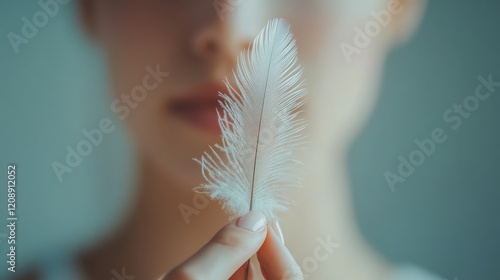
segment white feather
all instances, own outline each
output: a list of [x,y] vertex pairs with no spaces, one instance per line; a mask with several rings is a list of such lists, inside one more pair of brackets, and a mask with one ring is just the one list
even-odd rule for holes
[[298,65],[296,44],[287,22],[282,19],[274,19],[262,30],[252,43],[250,50],[242,52],[238,59],[236,72],[233,71],[235,83],[233,87],[226,78],[227,94],[220,93],[223,113],[217,112],[222,133],[222,145],[215,145],[198,160],[201,165],[205,183],[195,189],[208,194],[213,198],[220,201],[225,209],[232,217],[241,216],[252,210],[259,210],[270,220],[276,219],[277,212],[285,211],[291,202],[287,197],[288,190],[301,186],[301,181],[296,171],[299,164],[294,152],[302,147],[305,138],[300,134],[306,124],[299,116],[299,110],[304,101],[305,90],[301,76],[302,68]]

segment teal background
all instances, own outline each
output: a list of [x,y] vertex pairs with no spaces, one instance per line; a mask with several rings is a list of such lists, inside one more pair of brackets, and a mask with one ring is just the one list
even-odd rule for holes
[[[382,253],[395,261],[416,263],[448,279],[500,279],[500,109],[500,88],[488,99],[480,103],[479,108],[455,131],[443,119],[442,114],[455,103],[461,103],[465,97],[473,94],[478,83],[477,77],[493,74],[493,80],[500,82],[500,1],[486,1],[447,0],[443,1],[430,1],[422,26],[414,39],[407,45],[396,50],[389,58],[378,104],[368,125],[351,149],[349,160],[356,212],[361,227],[367,239]],[[387,171],[396,173],[400,155],[408,158],[409,153],[417,148],[413,142],[417,139],[430,138],[432,130],[437,127],[444,128],[449,140],[437,146],[436,150],[406,181],[395,186],[395,193],[391,191],[383,175]]]
[[[0,4],[0,91],[1,95],[0,108],[0,182],[2,182],[0,208],[0,233],[7,233],[4,223],[6,215],[5,189],[7,163],[17,163],[17,214],[19,218],[17,232],[17,263],[21,271],[36,262],[50,268],[60,264],[67,264],[72,253],[88,246],[107,233],[127,214],[128,204],[133,193],[130,183],[132,179],[130,150],[122,127],[104,137],[103,142],[70,173],[66,173],[60,183],[53,171],[51,164],[56,161],[64,164],[67,144],[73,147],[84,137],[80,131],[97,128],[100,120],[105,117],[112,119],[116,125],[120,124],[108,107],[111,101],[106,83],[107,79],[100,54],[82,35],[75,11],[74,1],[60,7],[60,11],[26,44],[21,45],[19,54],[15,54],[6,35],[10,32],[20,33],[23,15],[29,18],[40,9],[36,1],[5,1]],[[0,238],[0,279],[5,279],[6,269],[6,240]],[[56,279],[53,275],[46,275],[46,279]],[[61,280],[68,280],[67,276],[59,276]]]
[[[500,80],[500,2],[493,0],[443,0],[430,2],[422,27],[410,43],[394,51],[389,58],[378,104],[369,123],[351,148],[349,162],[356,214],[363,233],[375,248],[395,262],[413,262],[449,279],[500,280],[500,172],[499,125],[500,92],[480,104],[480,108],[455,131],[441,117],[445,110],[474,92],[478,76],[493,74],[494,80]],[[31,15],[40,8],[35,1],[3,1],[0,5],[0,170],[13,161],[18,165],[18,262],[22,268],[34,262],[62,259],[103,235],[124,216],[134,190],[127,184],[134,174],[124,174],[132,161],[122,128],[107,136],[96,150],[107,151],[91,153],[62,183],[58,181],[50,165],[53,161],[64,161],[66,145],[75,145],[82,137],[81,128],[93,129],[102,117],[114,118],[102,96],[107,96],[106,76],[102,68],[102,57],[81,35],[72,4],[61,6],[61,11],[26,45],[22,45],[20,54],[14,54],[6,35],[10,31],[19,32],[22,24],[19,18]],[[428,138],[435,127],[442,127],[449,137],[405,182],[396,186],[395,193],[391,191],[383,175],[387,171],[395,172],[399,155],[407,156],[415,148],[414,139]],[[6,241],[0,237],[0,263],[5,264]],[[4,196],[7,192],[1,188],[0,220],[5,222]],[[0,182],[6,182],[5,172],[0,171]],[[2,280],[6,271],[2,269],[0,275]],[[0,225],[0,234],[7,231]]]

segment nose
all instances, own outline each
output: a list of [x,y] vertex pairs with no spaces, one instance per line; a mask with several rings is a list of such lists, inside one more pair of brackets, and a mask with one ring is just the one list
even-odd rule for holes
[[207,57],[217,56],[228,51],[233,52],[237,50],[238,54],[242,47],[247,47],[252,40],[265,25],[267,20],[271,19],[270,15],[273,5],[269,3],[269,0],[217,0],[218,5],[213,5],[217,12],[215,17],[209,26],[206,26],[200,30],[195,38],[194,45],[197,54]]
[[207,59],[215,59],[220,57],[220,56],[225,50],[224,34],[220,34],[224,31],[219,28],[215,26],[209,26],[204,28],[194,37],[193,48],[195,53],[200,56]]
[[197,63],[198,63],[196,67],[201,70],[215,80],[222,80],[235,63],[235,56],[228,43],[228,36],[226,26],[218,22],[212,22],[214,23],[201,27],[200,29],[193,38],[192,46],[194,54],[198,57]]
[[266,0],[240,0],[225,2],[227,6],[223,18],[217,16],[208,25],[202,26],[193,38],[193,48],[194,52],[197,56],[201,57],[204,62],[211,64],[215,74],[218,76],[224,72],[226,73],[235,66],[237,57],[242,50],[248,48],[252,40],[266,23],[265,10],[265,6]]

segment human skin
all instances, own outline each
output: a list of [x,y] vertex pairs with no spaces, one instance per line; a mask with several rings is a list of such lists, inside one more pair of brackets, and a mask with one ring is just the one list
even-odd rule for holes
[[[283,17],[290,22],[299,50],[299,58],[305,69],[309,100],[305,108],[305,117],[310,124],[307,133],[312,147],[302,157],[310,171],[305,181],[307,191],[295,195],[296,205],[283,215],[282,226],[287,246],[298,263],[312,255],[318,239],[328,235],[340,244],[339,252],[330,254],[313,273],[313,279],[384,279],[390,266],[371,250],[359,235],[351,209],[345,157],[349,145],[367,119],[375,101],[378,84],[386,55],[393,45],[409,36],[417,24],[423,1],[398,1],[404,9],[393,17],[390,25],[351,63],[347,63],[338,45],[355,37],[353,26],[362,24],[371,19],[348,12],[348,1],[284,1],[242,1],[221,20],[211,1],[201,0],[109,0],[105,1],[81,0],[80,7],[83,24],[88,35],[103,51],[106,56],[115,98],[141,84],[145,74],[145,67],[157,67],[171,74],[147,95],[124,119],[134,143],[138,162],[137,196],[129,216],[110,238],[100,242],[81,257],[82,268],[93,279],[105,279],[112,268],[123,267],[138,279],[153,279],[172,271],[193,258],[228,221],[217,203],[211,202],[187,223],[177,208],[181,204],[193,204],[192,188],[202,182],[200,168],[192,159],[200,156],[207,146],[220,141],[215,119],[217,91],[224,91],[221,82],[235,65],[235,59],[270,18]],[[284,260],[286,270],[294,269],[296,263],[290,260],[286,248],[265,245],[276,243],[262,239],[264,254],[259,258],[264,266]],[[359,4],[361,13],[384,8],[389,0],[377,0]],[[235,242],[235,250],[242,245]]]

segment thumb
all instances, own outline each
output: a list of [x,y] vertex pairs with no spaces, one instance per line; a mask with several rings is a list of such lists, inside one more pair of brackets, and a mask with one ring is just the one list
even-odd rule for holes
[[252,211],[247,214],[239,218],[234,220],[217,232],[211,240],[195,254],[168,274],[164,279],[228,279],[249,259],[256,253],[263,243],[266,237],[267,229],[265,216],[261,213],[256,211]]

